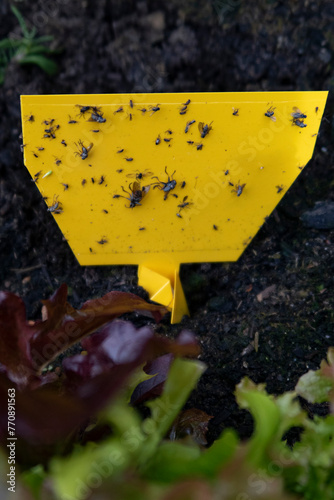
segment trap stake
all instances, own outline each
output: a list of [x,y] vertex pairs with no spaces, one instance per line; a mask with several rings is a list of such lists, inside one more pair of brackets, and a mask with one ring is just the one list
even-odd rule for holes
[[179,275],[180,263],[236,261],[312,156],[328,93],[323,92],[254,92],[232,93],[53,95],[21,96],[24,162],[46,202],[46,208],[55,219],[81,265],[138,265],[139,284],[148,291],[151,299],[171,308],[171,323],[179,322],[184,314],[189,314]]

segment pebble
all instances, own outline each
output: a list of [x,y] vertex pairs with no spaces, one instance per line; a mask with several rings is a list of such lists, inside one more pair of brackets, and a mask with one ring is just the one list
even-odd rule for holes
[[314,208],[310,210],[303,213],[300,218],[302,221],[304,226],[306,227],[318,229],[334,229],[334,202],[328,201],[320,201],[316,202]]

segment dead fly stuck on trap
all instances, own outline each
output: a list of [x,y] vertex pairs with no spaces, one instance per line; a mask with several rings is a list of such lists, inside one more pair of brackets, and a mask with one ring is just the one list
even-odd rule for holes
[[180,263],[236,261],[312,156],[327,97],[327,92],[245,92],[236,93],[60,95],[21,96],[24,161],[36,186],[46,201],[46,210],[54,217],[81,265],[139,264],[139,284],[148,290],[150,298],[171,308],[173,323],[180,321],[188,311],[179,276]]

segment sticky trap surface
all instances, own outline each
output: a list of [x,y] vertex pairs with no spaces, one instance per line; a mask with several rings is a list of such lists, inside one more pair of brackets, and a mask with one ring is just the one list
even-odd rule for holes
[[24,162],[46,202],[46,208],[55,219],[81,265],[139,264],[168,262],[177,267],[180,263],[224,261],[236,261],[312,156],[328,92],[246,92],[241,93],[55,95],[22,96]]

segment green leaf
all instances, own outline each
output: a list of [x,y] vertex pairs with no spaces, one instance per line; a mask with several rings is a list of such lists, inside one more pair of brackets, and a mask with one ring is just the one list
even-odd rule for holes
[[280,413],[279,409],[275,404],[271,397],[265,392],[263,383],[257,386],[249,379],[246,377],[237,385],[236,392],[236,398],[240,407],[249,410],[255,420],[255,431],[248,443],[248,458],[251,464],[255,466],[259,466],[265,462],[267,457],[267,451],[269,447],[273,442],[278,433],[280,422]]
[[330,379],[323,376],[319,370],[315,371],[311,370],[300,378],[295,389],[297,393],[311,403],[321,403],[329,400],[329,393],[332,388],[333,384]]
[[140,458],[140,465],[146,464],[148,459],[153,456],[160,441],[165,435],[185,403],[190,393],[194,388],[203,372],[207,369],[202,362],[179,359],[176,359],[171,366],[168,377],[165,383],[163,392],[161,396],[153,401],[148,402],[147,405],[151,411],[151,417],[146,419],[143,423],[143,429],[147,436]]
[[45,72],[50,76],[52,76],[56,74],[58,70],[58,65],[53,61],[41,55],[25,55],[25,56],[21,58],[18,62],[21,64],[35,64],[38,66]]
[[41,488],[45,479],[46,475],[42,466],[38,465],[29,470],[25,471],[21,474],[21,478],[22,482],[26,484],[29,488],[33,495],[36,500],[40,499],[41,492]]
[[215,441],[211,447],[206,450],[202,450],[194,441],[179,441],[174,442],[166,441],[161,444],[158,449],[156,454],[151,459],[145,471],[145,477],[151,481],[155,481],[159,483],[171,483],[184,478],[199,477],[214,478],[227,462],[231,459],[235,452],[238,442],[238,438],[234,430],[226,430],[219,439]]

